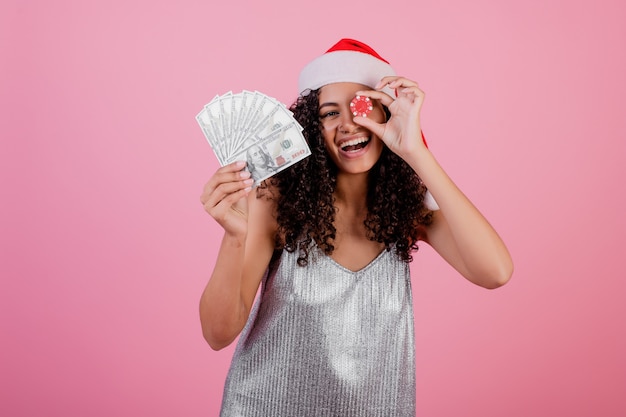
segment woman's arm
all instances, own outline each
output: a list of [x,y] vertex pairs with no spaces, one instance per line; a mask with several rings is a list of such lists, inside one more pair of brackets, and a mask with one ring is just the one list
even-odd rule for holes
[[357,93],[379,100],[388,107],[392,115],[390,120],[382,125],[361,117],[356,117],[355,122],[367,128],[380,137],[390,149],[404,159],[413,169],[423,181],[439,206],[439,210],[433,213],[433,223],[426,230],[426,240],[442,257],[471,282],[486,288],[497,288],[509,280],[513,271],[512,259],[505,245],[492,226],[453,182],[438,163],[423,141],[421,135],[420,112],[424,99],[424,94],[415,82],[402,77],[384,77],[379,84],[379,88],[387,86],[398,91],[395,99],[379,91],[363,91]]
[[275,242],[276,223],[273,213],[273,201],[265,198],[256,198],[256,192],[250,193],[248,173],[240,174],[243,165],[232,164],[219,169],[205,187],[201,200],[207,210],[224,229],[224,234],[212,275],[200,299],[200,318],[204,337],[213,349],[218,350],[230,344],[242,330],[248,317],[261,280],[271,259]]
[[426,240],[443,258],[466,278],[472,282],[483,287],[493,289],[505,284],[511,277],[513,270],[512,259],[504,243],[495,230],[478,210],[453,182],[437,162],[429,150],[407,161],[423,180],[439,206],[440,210],[433,212],[433,223],[426,228]]

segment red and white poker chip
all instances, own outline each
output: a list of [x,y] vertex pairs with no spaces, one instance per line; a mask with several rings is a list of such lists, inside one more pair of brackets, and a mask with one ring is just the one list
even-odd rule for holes
[[357,95],[350,103],[350,108],[354,116],[358,116],[365,117],[373,110],[373,106],[371,101],[369,97],[361,96]]

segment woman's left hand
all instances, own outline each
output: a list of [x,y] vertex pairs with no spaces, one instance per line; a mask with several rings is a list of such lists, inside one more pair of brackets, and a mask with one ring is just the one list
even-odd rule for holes
[[[391,118],[385,123],[377,123],[366,117],[355,117],[354,122],[366,128],[382,139],[385,144],[395,153],[404,159],[413,153],[423,151],[426,147],[422,139],[420,119],[420,112],[425,95],[416,82],[403,77],[395,76],[389,76],[381,79],[375,90],[365,90],[357,92],[358,95],[365,96],[378,100],[390,110]],[[384,87],[388,87],[396,91],[397,95],[395,99],[381,91]]]

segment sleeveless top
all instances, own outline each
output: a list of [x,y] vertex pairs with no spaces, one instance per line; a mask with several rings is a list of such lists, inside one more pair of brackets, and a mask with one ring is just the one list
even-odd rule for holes
[[230,417],[383,416],[415,416],[415,366],[413,309],[409,265],[399,260],[395,252],[385,250],[361,270],[354,272],[342,266],[315,246],[310,250],[308,266],[297,266],[297,252],[291,253],[284,250],[277,261],[271,264],[263,279],[260,295],[240,336],[225,384],[220,417]]

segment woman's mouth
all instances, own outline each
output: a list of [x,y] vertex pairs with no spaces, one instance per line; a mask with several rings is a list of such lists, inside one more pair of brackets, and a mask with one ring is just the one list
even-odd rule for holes
[[365,147],[369,143],[370,139],[369,137],[358,137],[360,138],[351,139],[344,142],[340,145],[341,151],[348,153],[352,153],[357,152]]

